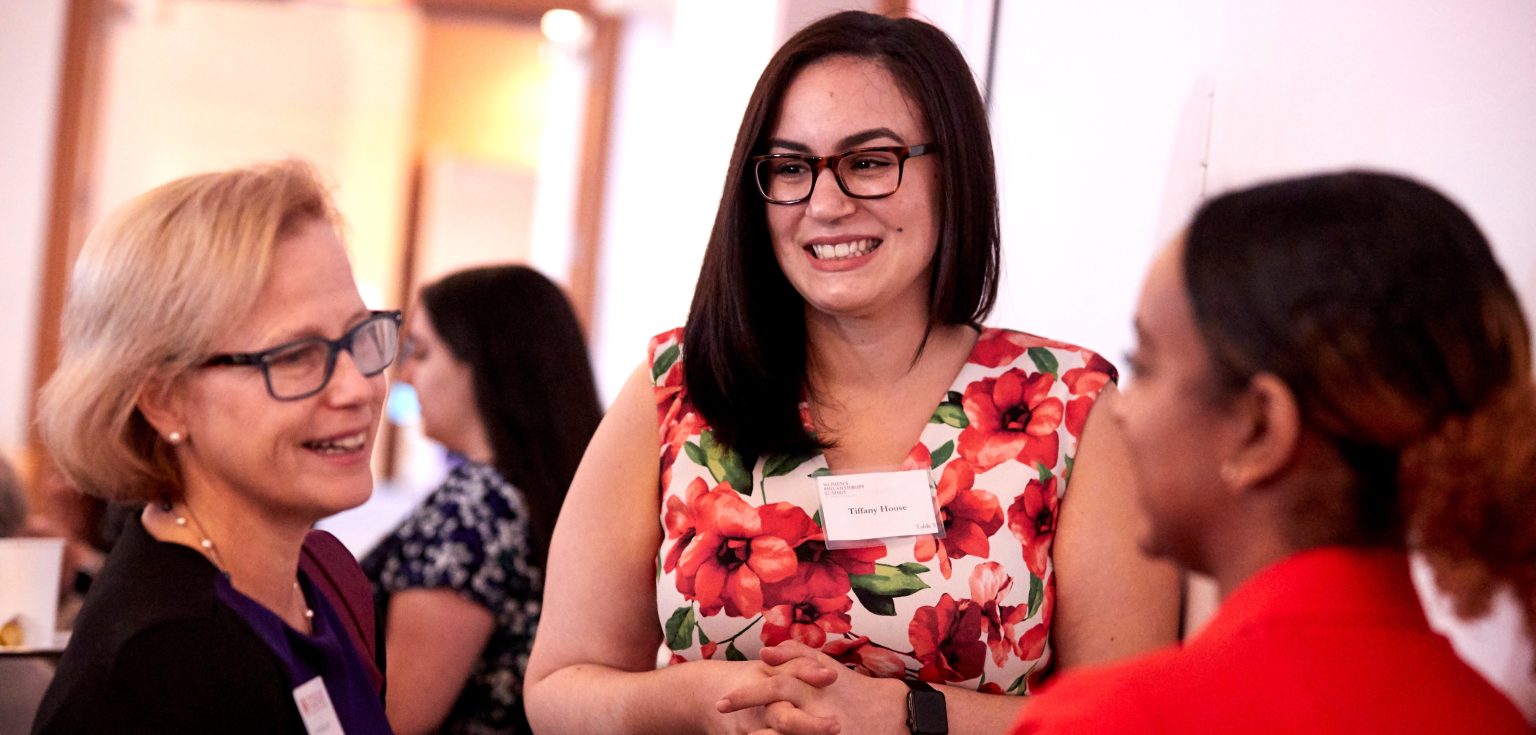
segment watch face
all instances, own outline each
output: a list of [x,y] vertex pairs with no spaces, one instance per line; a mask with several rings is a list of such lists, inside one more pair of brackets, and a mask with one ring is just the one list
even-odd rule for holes
[[908,724],[911,732],[920,735],[942,735],[947,733],[947,717],[944,695],[936,691],[909,691],[908,696]]

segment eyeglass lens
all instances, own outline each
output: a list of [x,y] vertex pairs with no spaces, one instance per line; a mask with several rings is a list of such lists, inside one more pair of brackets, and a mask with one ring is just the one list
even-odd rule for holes
[[303,397],[324,389],[334,371],[337,348],[347,350],[358,370],[365,376],[373,376],[384,370],[394,360],[398,345],[398,326],[390,315],[379,315],[361,323],[341,339],[334,348],[332,342],[319,338],[297,343],[282,351],[269,356],[264,364],[270,389],[274,397],[282,399]]
[[[851,152],[840,157],[832,168],[834,174],[843,190],[852,195],[862,197],[880,197],[893,194],[901,183],[902,160],[896,152],[872,150]],[[813,187],[817,166],[808,158],[796,156],[769,158],[758,162],[756,171],[761,190],[770,200],[785,201],[804,199],[809,196]]]

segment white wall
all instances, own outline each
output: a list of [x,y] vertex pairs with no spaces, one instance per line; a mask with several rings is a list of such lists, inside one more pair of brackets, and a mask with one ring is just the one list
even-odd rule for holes
[[1000,13],[992,106],[993,136],[999,162],[1004,275],[992,323],[1068,341],[1096,350],[1117,364],[1132,342],[1130,319],[1143,270],[1156,250],[1200,197],[1210,108],[1211,68],[1216,46],[1216,3],[1212,0],[1179,0],[1163,3],[1063,3],[1046,0],[1017,0],[1004,4]]
[[605,200],[606,205],[593,327],[593,355],[600,393],[607,402],[642,361],[647,338],[684,322],[716,210],[734,138],[755,81],[776,46],[777,3],[762,1],[719,3],[712,0],[679,0],[669,12],[643,8],[629,15],[622,36]]
[[0,180],[0,454],[11,459],[25,442],[30,401],[41,265],[45,242],[53,158],[57,100],[64,39],[66,2],[5,2],[0,4],[0,100]]

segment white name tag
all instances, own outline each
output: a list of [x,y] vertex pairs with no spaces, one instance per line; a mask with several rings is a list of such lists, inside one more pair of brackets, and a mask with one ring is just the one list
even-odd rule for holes
[[829,548],[838,548],[842,543],[896,537],[933,534],[938,532],[934,493],[927,472],[923,470],[900,471],[821,476],[817,478],[824,529]]
[[309,735],[345,735],[323,681],[320,675],[293,689],[293,695],[303,722]]

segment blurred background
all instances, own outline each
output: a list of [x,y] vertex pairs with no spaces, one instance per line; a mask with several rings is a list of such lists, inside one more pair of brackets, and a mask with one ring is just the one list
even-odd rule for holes
[[[361,290],[373,308],[407,308],[416,284],[470,264],[528,262],[566,287],[585,325],[605,401],[642,358],[647,337],[684,321],[740,115],[771,51],[810,19],[844,8],[919,15],[949,32],[965,50],[990,105],[1001,176],[1005,276],[993,323],[1073,340],[1118,360],[1131,341],[1130,316],[1144,266],[1205,194],[1289,173],[1358,165],[1420,176],[1456,198],[1485,229],[1530,313],[1536,297],[1536,2],[1528,0],[1168,1],[902,0],[2,0],[0,9],[0,453],[23,468],[34,510],[62,513],[31,428],[35,393],[54,365],[58,316],[73,255],[94,224],[129,196],[181,175],[285,156],[310,158],[333,180]],[[413,430],[409,395],[397,396],[377,459],[381,490],[366,509],[334,521],[337,533],[360,553],[441,476],[442,455]],[[1455,628],[1459,644],[1534,711],[1529,646],[1515,646],[1506,620]]]

